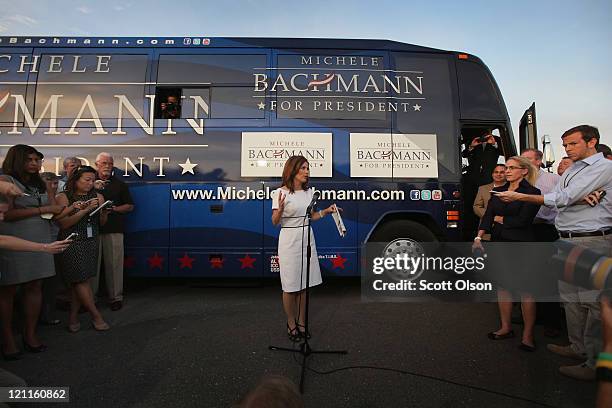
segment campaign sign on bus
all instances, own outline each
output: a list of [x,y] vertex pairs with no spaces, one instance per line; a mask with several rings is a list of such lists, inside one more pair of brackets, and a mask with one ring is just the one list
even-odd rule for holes
[[438,178],[436,134],[400,134],[378,133],[351,133],[350,137],[351,157],[351,177],[390,177],[413,178]]
[[296,132],[242,132],[241,177],[280,177],[285,163],[290,156],[300,155],[306,157],[310,165],[310,176],[315,177],[332,177],[332,133]]

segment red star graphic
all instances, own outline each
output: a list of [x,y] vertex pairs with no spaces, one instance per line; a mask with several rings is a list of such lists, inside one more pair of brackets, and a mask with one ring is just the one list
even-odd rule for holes
[[345,264],[347,260],[347,258],[343,258],[340,254],[336,254],[336,256],[335,258],[331,258],[332,265],[332,269],[341,268],[341,269],[345,269]]
[[177,259],[180,263],[180,269],[187,268],[192,269],[195,258],[193,258],[189,257],[187,253],[184,253],[184,256],[181,258],[177,258]]
[[248,253],[245,257],[241,258],[239,258],[239,260],[241,263],[241,269],[249,268],[254,269],[254,264],[256,260],[256,258],[252,258]]
[[153,257],[147,258],[147,261],[149,265],[149,269],[157,268],[162,269],[162,265],[164,258],[160,256],[159,256],[157,252],[155,252]]
[[123,264],[125,269],[130,269],[134,267],[135,265],[135,261],[136,261],[135,257],[132,256],[128,256],[124,258],[124,264]]
[[221,257],[211,257],[210,260],[211,268],[215,268],[222,269],[223,267],[224,259]]

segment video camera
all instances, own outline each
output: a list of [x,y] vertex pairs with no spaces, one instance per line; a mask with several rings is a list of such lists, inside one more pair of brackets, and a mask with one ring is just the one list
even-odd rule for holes
[[165,104],[165,115],[168,117],[174,118],[178,118],[180,115],[180,105],[177,103],[172,103],[170,102]]

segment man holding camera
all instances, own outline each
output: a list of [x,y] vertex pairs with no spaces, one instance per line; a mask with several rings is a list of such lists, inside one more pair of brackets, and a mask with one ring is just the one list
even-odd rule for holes
[[[105,200],[110,200],[114,203],[110,209],[107,223],[100,228],[101,254],[104,264],[106,285],[111,310],[115,311],[121,309],[123,305],[123,275],[124,247],[123,242],[124,224],[123,215],[134,210],[133,202],[127,185],[113,174],[114,160],[110,153],[102,152],[97,155],[95,163],[98,171],[95,187],[98,192],[103,195]],[[95,294],[99,284],[100,267],[98,267],[98,273],[91,285]]]
[[181,113],[181,107],[179,101],[179,97],[175,95],[168,95],[166,103],[160,103],[161,111],[161,115],[162,119],[180,119]]
[[[463,151],[462,156],[468,159],[468,165],[464,170],[462,183],[463,187],[463,201],[465,209],[472,208],[479,187],[492,182],[492,176],[494,169],[497,164],[500,153],[497,141],[493,135],[488,131],[483,135],[473,137],[467,149]],[[472,211],[465,211],[464,226],[464,238],[470,241],[475,233],[478,221]]]

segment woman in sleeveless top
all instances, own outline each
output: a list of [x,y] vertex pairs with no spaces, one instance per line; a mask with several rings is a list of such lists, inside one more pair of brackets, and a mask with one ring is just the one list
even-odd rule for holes
[[[291,341],[299,341],[301,336],[309,336],[304,327],[305,296],[303,296],[306,285],[306,260],[306,249],[308,236],[306,232],[307,221],[305,214],[313,196],[313,189],[308,187],[309,171],[309,164],[306,158],[302,156],[291,156],[284,165],[282,180],[282,186],[273,193],[272,202],[272,224],[281,226],[281,231],[279,236],[278,249],[281,282],[283,293],[283,304],[287,319],[287,334]],[[310,228],[311,242],[311,254],[309,287],[319,285],[322,281],[315,241]],[[337,211],[333,205],[323,210],[317,211],[312,210],[312,220],[318,220],[328,214]]]
[[[41,167],[43,155],[31,146],[23,145],[15,145],[9,149],[2,165],[2,181],[13,183],[27,195],[9,197],[4,202],[8,204],[8,209],[5,215],[5,222],[0,223],[0,234],[9,235],[26,240],[47,244],[51,243],[50,220],[40,217],[45,214],[54,215],[62,213],[62,207],[55,204],[55,191],[47,187],[39,175]],[[0,319],[2,323],[2,352],[5,357],[20,355],[12,333],[13,302],[18,286],[22,284],[24,306],[23,345],[26,350],[32,352],[42,352],[47,348],[37,337],[36,328],[41,307],[41,290],[42,280],[55,274],[52,254],[42,252],[18,252],[0,249]]]
[[96,170],[89,166],[82,166],[72,173],[67,182],[65,191],[56,196],[59,204],[75,207],[69,214],[58,221],[60,228],[59,239],[64,239],[74,233],[78,234],[69,248],[59,256],[59,264],[65,281],[71,287],[72,297],[69,318],[68,331],[77,332],[80,328],[78,317],[78,312],[81,305],[90,313],[94,328],[100,331],[109,329],[108,325],[104,320],[96,307],[89,279],[96,275],[99,251],[99,226],[106,223],[108,212],[104,209],[93,216],[88,215],[104,202],[103,196],[94,191],[94,182],[96,178]]

